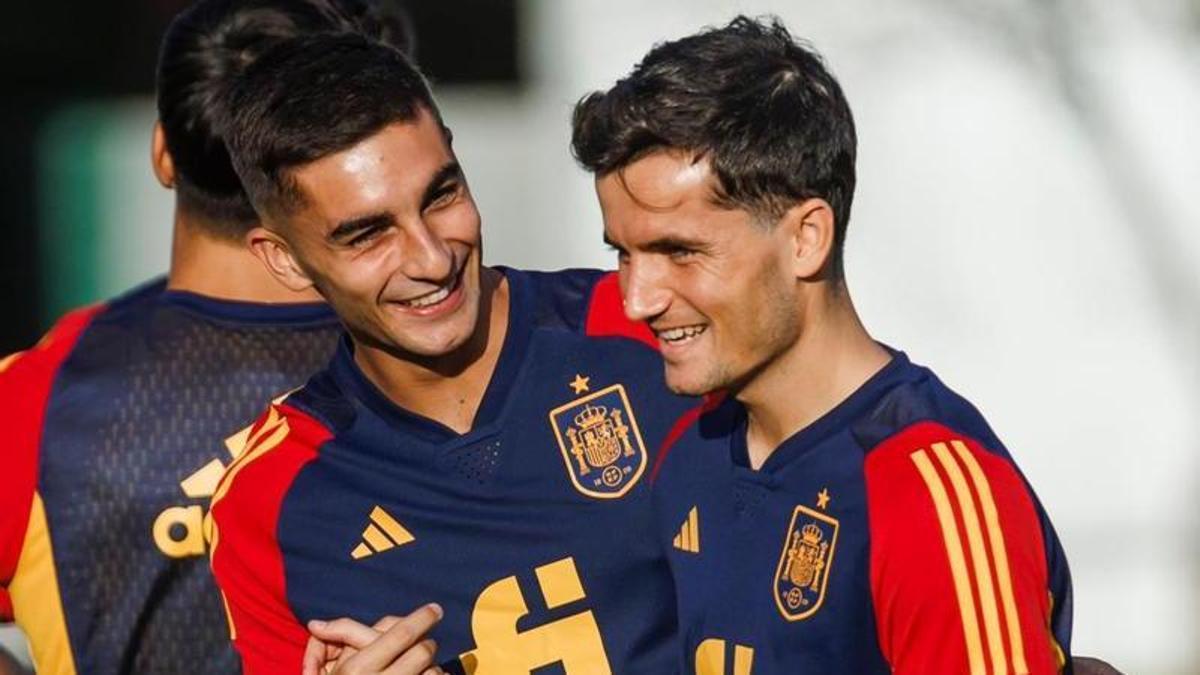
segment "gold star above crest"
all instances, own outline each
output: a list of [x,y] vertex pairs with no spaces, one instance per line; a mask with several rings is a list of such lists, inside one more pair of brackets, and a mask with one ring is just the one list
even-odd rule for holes
[[820,509],[824,510],[827,506],[831,498],[827,490],[828,489],[823,488],[817,495],[817,505]]
[[589,387],[590,377],[585,377],[577,373],[574,380],[569,384],[574,390],[574,394],[581,394],[589,391]]

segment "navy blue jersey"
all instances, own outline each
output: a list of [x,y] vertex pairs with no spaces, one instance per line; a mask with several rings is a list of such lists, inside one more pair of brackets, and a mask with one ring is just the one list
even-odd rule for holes
[[1071,584],[1063,551],[1046,514],[1005,449],[976,410],[924,368],[895,352],[891,362],[840,405],[781,444],[757,471],[749,467],[744,409],[731,399],[702,414],[671,447],[655,479],[654,490],[661,538],[672,545],[670,563],[677,587],[685,672],[703,675],[771,675],[787,673],[1052,673],[1066,666],[1071,626]]
[[347,616],[369,624],[388,614],[405,614],[430,601],[442,604],[446,616],[432,633],[448,671],[474,673],[667,673],[674,669],[677,651],[672,582],[650,509],[649,473],[674,421],[695,402],[669,394],[656,349],[627,335],[653,342],[646,329],[624,321],[615,275],[581,271],[534,273],[505,270],[510,296],[508,329],[498,362],[470,432],[461,434],[395,406],[356,367],[348,339],[327,369],[264,415],[253,431],[248,451],[228,472],[213,500],[215,531],[212,565],[229,607],[234,638],[248,673],[298,671],[310,620]]
[[333,352],[340,324],[325,304],[265,305],[213,300],[192,294],[168,291],[161,280],[104,305],[69,314],[35,347],[0,364],[0,423],[5,431],[0,478],[0,619],[14,618],[28,636],[39,673],[226,673],[237,670],[237,658],[228,645],[226,620],[205,556],[204,509],[226,464],[240,451],[246,435],[235,433],[252,423],[264,402],[302,384]]

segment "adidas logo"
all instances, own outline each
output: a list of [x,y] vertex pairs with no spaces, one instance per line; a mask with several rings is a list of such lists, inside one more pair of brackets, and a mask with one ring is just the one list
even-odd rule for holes
[[[205,555],[207,547],[211,540],[211,518],[204,504],[192,504],[169,506],[159,514],[152,526],[152,537],[160,552],[171,558],[185,558]],[[190,500],[207,500],[212,497],[227,467],[218,456],[178,483],[184,494]],[[228,438],[223,442],[232,459],[237,459],[243,452],[249,440],[252,429],[251,424]]]
[[380,507],[376,506],[369,515],[370,522],[364,530],[361,536],[362,541],[351,551],[351,557],[356,560],[364,558],[414,541],[415,537],[395,519]]
[[674,548],[690,553],[698,554],[700,551],[700,546],[698,520],[698,512],[697,507],[693,506],[689,512],[686,520],[682,525],[679,533],[674,537],[673,544]]

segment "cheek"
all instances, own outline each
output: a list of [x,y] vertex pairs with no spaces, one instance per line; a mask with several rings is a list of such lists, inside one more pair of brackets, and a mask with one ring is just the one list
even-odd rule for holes
[[427,222],[429,226],[438,236],[444,240],[464,242],[473,246],[479,244],[481,237],[481,218],[473,201],[468,197],[456,204],[429,216]]
[[731,282],[730,295],[731,299],[728,309],[731,320],[727,322],[741,351],[748,352],[770,351],[775,349],[777,344],[793,334],[796,314],[794,286],[793,279],[785,274],[773,256],[766,256],[746,265],[745,269],[754,270],[754,273],[744,274],[737,278],[737,282]]
[[350,263],[342,262],[332,263],[318,272],[318,287],[330,302],[338,306],[338,310],[372,302],[386,282],[386,274],[382,273],[385,257],[372,252],[368,255],[362,256]]

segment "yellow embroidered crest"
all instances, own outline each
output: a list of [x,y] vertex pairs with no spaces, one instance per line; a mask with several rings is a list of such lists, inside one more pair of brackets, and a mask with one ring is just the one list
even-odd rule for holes
[[834,556],[839,526],[836,519],[801,505],[796,505],[787,531],[774,582],[775,603],[786,620],[791,621],[806,619],[819,609],[824,600],[828,577]]
[[549,415],[568,473],[574,486],[585,495],[598,498],[619,498],[636,484],[644,471],[647,461],[647,453],[635,418],[623,385],[616,384],[576,399],[551,411]]

